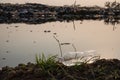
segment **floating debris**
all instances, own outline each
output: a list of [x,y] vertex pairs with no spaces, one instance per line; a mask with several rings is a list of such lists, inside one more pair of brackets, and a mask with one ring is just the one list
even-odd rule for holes
[[15,26],[15,28],[18,28],[20,26]]
[[6,53],[9,53],[9,51],[6,51]]
[[48,30],[44,30],[45,33],[50,33],[52,31]]
[[33,32],[31,29],[30,32]]
[[45,29],[44,32],[47,32]]
[[6,58],[2,58],[2,60],[6,60]]
[[68,66],[72,66],[76,64],[87,63],[91,63],[95,61],[100,59],[100,55],[95,52],[97,51],[93,50],[88,50],[90,51],[78,52],[71,52],[65,53],[63,57],[58,58],[60,62],[61,62],[65,65]]
[[61,43],[61,45],[70,45],[72,43]]
[[9,41],[10,40],[6,40],[7,44]]
[[57,33],[52,33],[55,35],[57,35]]
[[49,29],[47,32],[51,32]]
[[5,27],[8,29],[9,29],[9,27]]
[[33,41],[34,45],[36,42],[37,41]]

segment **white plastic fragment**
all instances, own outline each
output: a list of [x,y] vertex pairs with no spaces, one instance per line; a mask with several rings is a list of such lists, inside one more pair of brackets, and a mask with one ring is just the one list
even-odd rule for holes
[[76,64],[80,64],[84,62],[91,63],[96,60],[99,59],[100,59],[100,55],[98,54],[97,54],[96,50],[88,50],[90,51],[78,52],[69,52],[63,55],[63,57],[60,57],[59,60],[61,62],[65,65],[68,66],[72,66]]

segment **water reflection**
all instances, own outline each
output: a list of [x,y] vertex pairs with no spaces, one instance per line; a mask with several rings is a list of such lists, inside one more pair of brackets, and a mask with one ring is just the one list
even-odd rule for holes
[[112,25],[113,27],[113,31],[115,31],[117,27],[117,25],[119,25],[120,24],[120,20],[117,20],[113,18],[109,19],[111,18],[106,18],[104,21],[106,25]]
[[104,19],[105,24],[109,24],[113,25],[120,24],[120,20],[118,19],[113,18],[115,17],[109,17]]
[[[46,54],[44,55],[54,55],[56,54],[60,56],[60,52],[59,49],[58,44],[53,37],[54,36],[56,36],[59,40],[61,44],[61,49],[63,54],[66,53],[73,51],[78,51],[83,52],[81,51],[95,50],[100,54],[102,58],[116,58],[120,59],[120,36],[119,38],[120,31],[119,24],[115,24],[114,28],[113,30],[113,25],[105,25],[103,20],[99,21],[87,20],[82,21],[82,25],[81,23],[80,25],[81,21],[73,21],[73,20],[68,23],[66,22],[53,22],[42,24],[35,25],[19,24],[0,24],[0,67],[3,66],[7,65],[14,66],[20,63],[34,62],[35,60],[35,54],[44,53]],[[15,26],[19,26],[20,27],[15,27]],[[17,28],[17,32],[16,30]]]

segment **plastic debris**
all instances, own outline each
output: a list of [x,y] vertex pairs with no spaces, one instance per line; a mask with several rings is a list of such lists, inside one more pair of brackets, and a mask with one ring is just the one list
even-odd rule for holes
[[80,65],[82,63],[91,63],[95,61],[96,60],[100,59],[100,55],[98,54],[97,54],[96,50],[88,50],[90,51],[78,52],[69,52],[63,55],[63,57],[60,57],[59,60],[60,62],[67,66],[72,66],[78,64],[76,65]]

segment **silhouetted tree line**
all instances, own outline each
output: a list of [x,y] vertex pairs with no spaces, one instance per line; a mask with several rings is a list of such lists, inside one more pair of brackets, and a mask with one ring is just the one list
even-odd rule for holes
[[7,22],[36,22],[34,21],[39,22],[54,20],[67,20],[78,19],[76,20],[81,19],[104,19],[110,21],[115,21],[120,19],[120,3],[119,3],[115,1],[113,2],[107,2],[105,3],[105,7],[103,8],[98,6],[88,7],[83,7],[75,5],[71,6],[51,6],[40,4],[33,3],[19,4],[12,4],[8,3],[6,4],[0,3],[0,23]]

